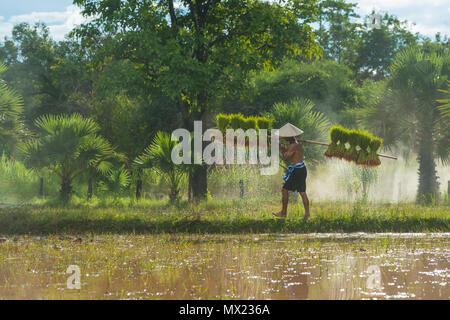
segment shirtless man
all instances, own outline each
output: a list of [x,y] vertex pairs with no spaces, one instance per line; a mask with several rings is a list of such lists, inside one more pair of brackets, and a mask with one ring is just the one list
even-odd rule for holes
[[300,193],[305,210],[305,219],[310,218],[309,201],[306,192],[306,182],[307,172],[305,164],[303,161],[303,153],[301,144],[296,141],[294,137],[280,137],[280,139],[284,139],[290,143],[288,146],[280,145],[281,152],[281,156],[285,161],[289,161],[292,165],[289,166],[288,171],[284,178],[285,182],[282,189],[282,210],[278,213],[272,213],[277,217],[285,218],[287,216],[288,196],[288,191],[296,191]]

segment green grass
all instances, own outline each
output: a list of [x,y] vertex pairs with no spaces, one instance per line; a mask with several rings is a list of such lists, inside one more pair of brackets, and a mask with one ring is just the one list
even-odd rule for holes
[[195,206],[184,201],[173,206],[161,201],[142,204],[131,203],[124,205],[118,202],[115,207],[92,207],[81,205],[65,208],[41,206],[28,206],[0,208],[0,234],[6,235],[25,234],[35,235],[46,234],[83,234],[92,233],[96,234],[111,233],[127,234],[132,233],[142,234],[149,233],[229,233],[233,234],[254,233],[373,232],[450,232],[450,210],[448,206],[432,207],[423,207],[410,204],[394,205],[373,205],[329,203],[317,203],[312,205],[312,219],[303,221],[303,209],[299,203],[290,204],[287,219],[276,219],[271,214],[279,209],[279,202],[270,201],[263,203],[259,200],[251,201],[212,201]]

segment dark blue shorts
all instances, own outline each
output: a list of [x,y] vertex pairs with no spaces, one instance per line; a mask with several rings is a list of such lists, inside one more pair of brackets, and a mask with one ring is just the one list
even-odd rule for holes
[[283,188],[290,191],[305,192],[306,192],[306,183],[307,171],[306,167],[301,167],[303,168],[295,168],[293,172],[290,176],[288,180],[284,183]]

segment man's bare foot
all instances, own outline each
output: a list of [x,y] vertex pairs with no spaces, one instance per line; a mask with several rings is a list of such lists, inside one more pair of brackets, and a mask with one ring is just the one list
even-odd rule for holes
[[286,214],[282,214],[282,212],[278,212],[280,213],[273,213],[274,216],[281,218],[286,218]]

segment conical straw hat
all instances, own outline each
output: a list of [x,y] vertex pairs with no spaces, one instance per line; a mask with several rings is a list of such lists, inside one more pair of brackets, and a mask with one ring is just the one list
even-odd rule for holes
[[302,130],[293,125],[289,123],[288,123],[279,129],[278,136],[283,137],[295,137],[300,135],[304,133]]

